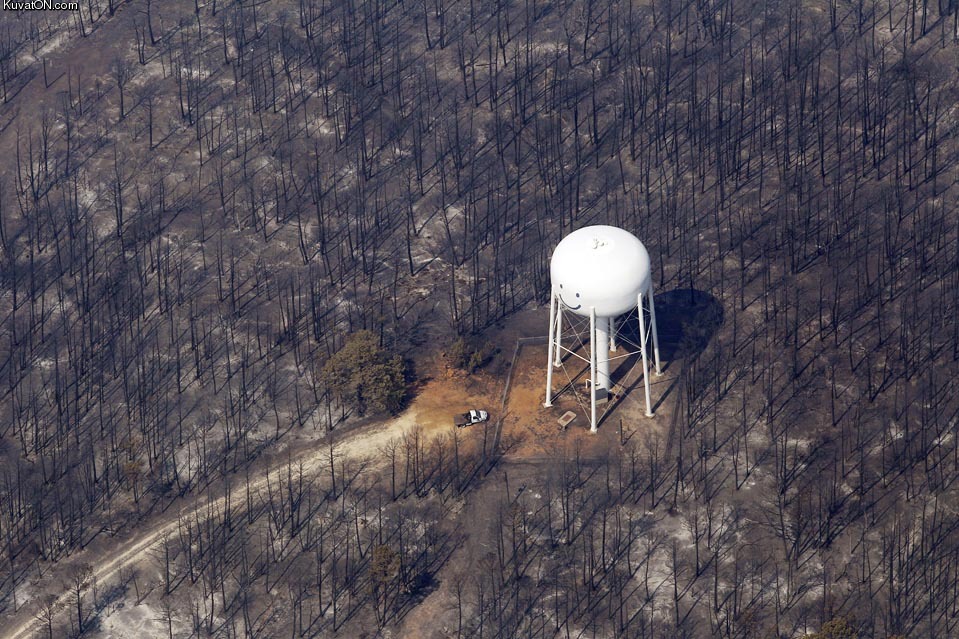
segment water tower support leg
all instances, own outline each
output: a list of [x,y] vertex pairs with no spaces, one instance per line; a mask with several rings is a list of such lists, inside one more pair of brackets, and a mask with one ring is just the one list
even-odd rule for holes
[[554,334],[556,327],[555,318],[556,308],[558,304],[557,296],[551,293],[550,306],[550,316],[548,342],[547,367],[546,396],[544,406],[548,407],[552,406],[552,375],[553,365],[552,365],[554,341]]
[[643,375],[645,392],[646,408],[646,417],[654,417],[651,406],[649,371],[647,353],[647,338],[644,313],[643,304],[643,294],[640,293],[637,300],[640,334],[640,346],[643,368]]
[[613,352],[617,351],[616,342],[616,321],[614,317],[609,317],[609,337],[610,339],[609,350]]
[[597,380],[596,367],[597,361],[596,338],[596,320],[595,307],[591,307],[590,314],[590,363],[591,385],[590,391],[591,403],[591,411],[590,432],[594,433],[597,432],[596,412],[596,394]]
[[656,373],[658,375],[662,375],[661,368],[657,326],[654,302],[654,291],[651,284],[648,293],[648,298],[650,313],[651,330],[653,343],[654,357]]

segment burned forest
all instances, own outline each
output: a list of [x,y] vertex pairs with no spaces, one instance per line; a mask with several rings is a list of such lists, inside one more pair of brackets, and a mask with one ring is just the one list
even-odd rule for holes
[[[0,639],[80,637],[253,638],[900,639],[959,635],[959,1],[917,0],[82,0],[57,8],[0,10]],[[551,252],[566,235],[587,225],[613,225],[636,235],[649,250],[665,366],[653,387],[655,418],[628,411],[643,382],[612,406],[594,435],[573,417],[583,378],[569,378],[562,410],[543,407]],[[475,408],[488,418],[452,425]]]

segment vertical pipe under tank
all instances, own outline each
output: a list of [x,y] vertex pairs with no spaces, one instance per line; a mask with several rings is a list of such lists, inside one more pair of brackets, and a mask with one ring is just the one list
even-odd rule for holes
[[604,389],[608,391],[610,387],[609,358],[610,360],[609,333],[609,329],[610,323],[609,318],[597,318],[595,332],[595,342],[592,346],[595,352],[596,372],[596,385],[598,389]]

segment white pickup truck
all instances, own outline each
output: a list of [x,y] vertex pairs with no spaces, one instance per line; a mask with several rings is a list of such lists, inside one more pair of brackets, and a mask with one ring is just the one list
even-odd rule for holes
[[483,422],[488,420],[489,416],[486,411],[474,409],[462,414],[458,414],[454,416],[454,425],[457,427],[464,427]]

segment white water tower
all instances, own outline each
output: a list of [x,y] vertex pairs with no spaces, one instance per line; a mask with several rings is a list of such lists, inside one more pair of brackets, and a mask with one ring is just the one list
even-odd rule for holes
[[[652,417],[648,359],[648,345],[651,332],[656,372],[661,373],[649,255],[643,244],[629,232],[612,226],[588,226],[570,233],[557,246],[553,253],[550,266],[551,286],[549,339],[549,361],[547,367],[546,407],[552,406],[552,368],[562,366],[562,352],[583,358],[572,350],[563,346],[562,338],[564,310],[589,319],[590,408],[591,432],[597,431],[596,405],[607,398],[612,387],[609,372],[610,352],[616,350],[617,319],[636,308],[639,322],[639,349],[642,361],[647,416]],[[648,328],[645,316],[648,311],[649,317]]]

